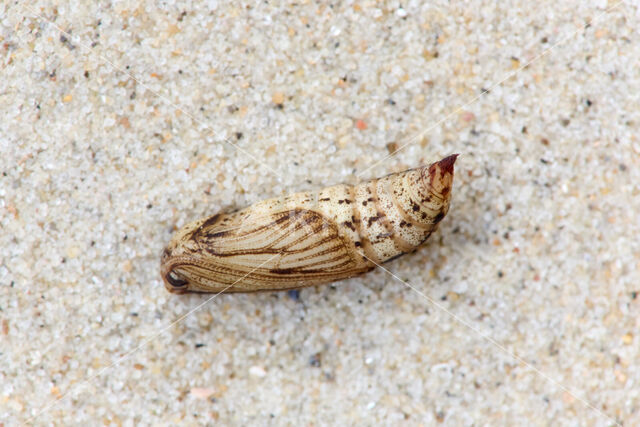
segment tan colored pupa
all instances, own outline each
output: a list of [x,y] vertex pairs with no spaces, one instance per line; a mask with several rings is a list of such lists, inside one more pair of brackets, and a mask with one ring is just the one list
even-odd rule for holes
[[177,232],[163,253],[161,263],[161,274],[168,290],[175,293],[194,292],[244,292],[285,290],[327,283],[356,276],[372,270],[375,266],[415,250],[424,243],[448,212],[456,158],[454,154],[430,165],[389,175],[353,186],[340,184],[314,192],[304,192],[262,201],[239,211],[227,214],[221,213],[190,223]]

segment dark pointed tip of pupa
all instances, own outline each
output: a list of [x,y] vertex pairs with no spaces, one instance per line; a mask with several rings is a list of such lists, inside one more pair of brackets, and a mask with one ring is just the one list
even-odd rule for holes
[[453,154],[447,157],[446,157],[438,162],[437,162],[442,171],[448,173],[453,174],[454,168],[454,164],[459,154]]

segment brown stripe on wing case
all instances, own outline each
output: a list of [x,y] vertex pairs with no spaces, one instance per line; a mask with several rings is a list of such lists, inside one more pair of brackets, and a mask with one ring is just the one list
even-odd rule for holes
[[290,242],[288,246],[292,246],[308,238],[317,231],[314,225],[318,225],[322,226],[323,221],[318,221],[318,217],[314,215],[309,215],[309,210],[296,209],[288,212],[295,212],[283,215],[284,218],[293,219],[292,224],[286,224],[279,229],[284,232],[283,234],[271,242],[268,247],[271,248],[282,241],[288,238],[297,231],[310,225],[311,227],[311,233],[305,233],[293,242]]
[[[340,255],[335,257],[324,260],[318,261],[311,263],[305,264],[305,268],[313,267],[320,265],[329,265],[334,262],[339,261],[345,259],[341,264],[335,265],[331,265],[330,268],[334,269],[340,267],[355,263],[352,258],[346,257],[344,255]],[[330,267],[325,267],[328,268]]]
[[[214,248],[205,248],[209,253],[221,256],[229,256],[242,254],[259,253],[273,253],[283,249],[275,249],[274,246],[291,235],[291,233],[301,229],[311,223],[316,223],[322,225],[322,221],[318,221],[318,214],[312,211],[299,209],[293,214],[282,215],[268,223],[246,231],[241,234],[236,234],[228,240],[238,240],[244,238],[250,239],[253,234],[260,233],[257,237],[261,237],[262,232],[266,230],[269,231],[268,236],[274,236],[273,230],[290,231],[289,233],[283,233],[272,241],[268,242],[268,246],[263,246],[249,250],[239,250],[223,252],[219,252]],[[297,221],[304,220],[298,224],[295,223],[293,230],[287,230],[290,224],[285,223],[291,219]],[[296,244],[312,235],[307,233],[290,245]],[[290,252],[300,252],[314,246],[310,246],[298,250],[294,250]],[[225,239],[219,239],[217,247],[221,247]],[[316,242],[315,246],[319,245],[322,242]],[[312,212],[312,215],[304,215],[310,212]],[[257,239],[258,242],[266,239]],[[317,230],[312,227],[312,232]],[[273,226],[278,224],[278,228]],[[308,220],[312,217],[312,221]]]
[[220,233],[224,232],[223,236],[218,236],[212,237],[211,235],[216,233],[215,227],[213,230],[209,230],[208,227],[204,228],[204,224],[193,231],[190,239],[196,241],[200,240],[201,244],[209,244],[210,241],[218,240],[224,242],[224,240],[237,240],[243,237],[247,237],[267,229],[271,229],[275,225],[280,225],[288,219],[287,217],[280,217],[270,222],[251,229],[247,231],[243,230],[243,233],[228,233],[232,231],[243,229],[244,223],[234,228],[221,230]]

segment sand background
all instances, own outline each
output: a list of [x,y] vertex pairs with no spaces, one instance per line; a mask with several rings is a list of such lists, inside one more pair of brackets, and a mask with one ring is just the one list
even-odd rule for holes
[[[634,1],[511,1],[495,3],[490,1],[288,3],[260,2],[3,2],[0,6],[0,424],[11,426],[28,421],[40,425],[325,425],[354,423],[362,425],[640,425],[640,47],[640,10]],[[387,265],[396,278],[382,270],[331,286],[301,290],[297,299],[286,294],[173,296],[166,292],[159,277],[159,254],[175,229],[194,219],[282,194],[374,177],[435,160],[459,152],[451,211],[423,250]]]

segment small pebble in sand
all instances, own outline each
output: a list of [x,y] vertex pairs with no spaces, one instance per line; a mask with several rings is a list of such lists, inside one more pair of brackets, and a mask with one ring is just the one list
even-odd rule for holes
[[197,399],[201,399],[203,400],[208,398],[215,393],[215,390],[211,388],[207,388],[195,387],[190,390],[190,394]]
[[266,376],[266,371],[263,367],[259,366],[252,366],[249,370],[249,374],[256,377],[262,378]]
[[272,102],[277,106],[281,107],[284,103],[284,94],[281,92],[277,92],[272,95]]

